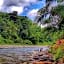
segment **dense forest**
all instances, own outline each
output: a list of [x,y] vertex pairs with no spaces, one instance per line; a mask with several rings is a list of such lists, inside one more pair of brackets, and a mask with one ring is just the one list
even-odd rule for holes
[[41,34],[41,29],[29,19],[25,16],[17,16],[17,12],[14,11],[13,13],[8,13],[10,14],[5,13],[1,13],[0,11],[0,44],[17,44],[15,43],[22,44],[37,44],[38,41],[39,43],[39,38]]
[[[24,16],[17,16],[17,12],[15,11],[12,13],[4,13],[0,12],[0,44],[14,44],[29,45],[42,45],[40,44],[45,45],[49,44],[47,45],[51,44],[51,45],[54,43],[56,43],[54,42],[60,38],[63,38],[64,34],[64,6],[59,6],[57,7],[53,10],[51,11],[54,12],[61,16],[61,20],[59,24],[58,23],[59,28],[57,30],[55,27],[41,28],[37,25],[37,23],[32,22],[28,17]],[[48,19],[47,21],[49,21]]]

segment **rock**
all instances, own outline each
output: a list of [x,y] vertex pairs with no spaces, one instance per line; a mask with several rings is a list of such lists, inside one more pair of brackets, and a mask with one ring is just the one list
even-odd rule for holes
[[39,56],[34,56],[33,59],[35,60],[39,60]]
[[37,62],[33,62],[33,64],[52,64],[52,62],[46,61],[41,61]]
[[1,64],[15,64],[17,63],[11,62],[4,62]]

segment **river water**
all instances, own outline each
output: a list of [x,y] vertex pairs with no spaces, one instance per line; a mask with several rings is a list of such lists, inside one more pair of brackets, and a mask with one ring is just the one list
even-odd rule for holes
[[[17,61],[20,60],[24,61],[32,59],[32,56],[30,59],[30,57],[33,53],[33,51],[39,51],[41,49],[44,51],[49,49],[50,48],[46,46],[40,47],[36,46],[38,47],[33,46],[35,47],[20,47],[8,48],[0,48],[0,58],[4,58],[8,60],[9,61],[17,60]],[[15,61],[15,62],[16,62],[16,61]]]
[[0,48],[0,54],[13,53],[18,54],[29,53],[27,52],[39,51],[42,47],[42,50],[47,50],[49,48],[46,46],[41,47],[37,47],[33,46],[35,47],[18,47],[14,48],[16,47],[12,48]]

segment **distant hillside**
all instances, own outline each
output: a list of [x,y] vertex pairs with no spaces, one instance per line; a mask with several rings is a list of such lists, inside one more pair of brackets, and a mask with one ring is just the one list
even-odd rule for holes
[[63,2],[59,2],[59,5],[58,5],[54,7],[51,7],[50,12],[49,10],[50,6],[48,5],[47,5],[43,8],[41,8],[38,12],[38,14],[36,18],[36,22],[38,25],[39,26],[40,26],[43,31],[43,35],[42,36],[44,41],[47,42],[45,41],[52,43],[50,42],[55,43],[55,41],[61,38],[64,38],[64,5],[62,4],[61,6],[60,4],[64,2],[63,0]]
[[[64,4],[63,6],[64,1],[62,0],[61,1],[61,3],[60,0],[59,1],[58,3],[57,1],[59,0],[50,0],[52,1],[48,0],[47,0],[46,5],[44,8],[42,8],[39,10],[35,20],[39,27],[40,25],[41,28],[48,27],[54,27],[59,28],[58,24],[60,23],[62,19],[62,14],[64,17],[64,13],[63,15],[64,11],[63,13],[64,9]],[[53,5],[51,4],[56,3]],[[54,12],[54,10],[55,10],[55,11]]]
[[41,30],[36,24],[32,23],[33,22],[29,19],[27,18],[29,17],[23,16],[17,16],[17,12],[14,11],[13,13],[8,13],[10,14],[0,12],[0,44],[24,44],[22,45],[26,44],[30,44],[29,45],[33,44],[37,44],[38,41],[39,43],[39,39],[41,31]]

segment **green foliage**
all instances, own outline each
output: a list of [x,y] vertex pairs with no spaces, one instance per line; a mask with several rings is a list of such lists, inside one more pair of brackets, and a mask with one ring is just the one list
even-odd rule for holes
[[57,52],[54,54],[54,60],[56,60],[62,57],[63,57],[63,52],[61,48],[59,48],[55,51]]
[[[43,33],[42,37],[43,35],[42,39],[46,42],[54,43],[54,42],[64,35],[64,6],[59,6],[54,9],[52,9],[52,14],[53,12],[57,14],[61,17],[61,21],[59,21],[59,26],[58,24],[59,28],[57,29],[53,27],[50,27],[44,28],[42,32]],[[48,19],[47,21],[49,21]]]
[[58,2],[62,2],[64,0],[57,0]]
[[12,16],[8,14],[4,13],[1,13],[0,11],[0,36],[1,34],[0,39],[0,43],[11,44],[15,44],[13,43],[18,44],[16,43],[23,44],[29,44],[27,45],[37,44],[38,41],[39,43],[39,39],[41,32],[41,31],[40,27],[39,27],[29,19],[25,16],[18,16],[12,15]]
[[27,45],[32,45],[32,42],[29,40],[25,40],[23,41],[24,43],[22,44]]
[[56,13],[59,14],[63,19],[64,17],[64,6],[62,5],[63,6],[58,6],[54,9],[51,11]]
[[[16,43],[23,44],[34,45],[38,44],[36,45],[40,44],[53,45],[51,44],[55,43],[55,41],[59,39],[63,34],[64,36],[64,6],[59,6],[57,7],[53,10],[51,11],[54,12],[61,16],[61,20],[59,24],[59,29],[53,28],[52,27],[46,28],[41,29],[38,25],[37,27],[37,24],[32,22],[32,21],[25,16],[18,16],[16,15],[17,16],[13,15],[11,16],[10,14],[2,13],[0,11],[0,43],[11,44],[18,44]],[[48,20],[50,19],[46,20],[46,23],[50,21]]]
[[63,45],[59,45],[59,47],[55,48],[54,47],[50,49],[50,51],[53,55],[53,59],[55,60],[59,60],[58,59],[63,57],[64,55],[64,49],[63,51],[64,47]]

